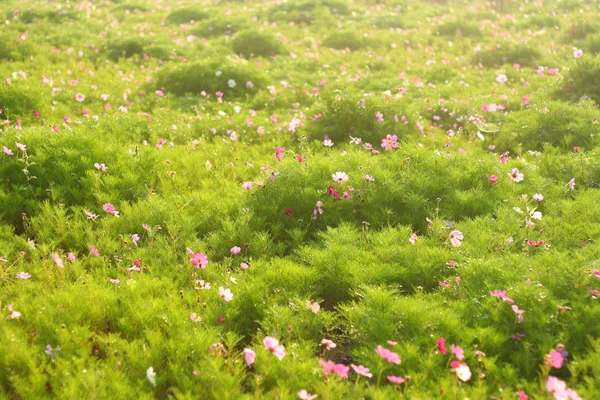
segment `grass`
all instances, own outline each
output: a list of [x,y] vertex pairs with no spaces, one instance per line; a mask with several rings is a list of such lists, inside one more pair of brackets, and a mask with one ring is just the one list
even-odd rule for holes
[[600,260],[600,145],[600,94],[593,81],[600,71],[596,29],[599,10],[592,2],[503,2],[356,0],[156,2],[111,1],[89,4],[7,0],[0,5],[4,20],[0,46],[0,311],[0,398],[112,398],[293,399],[316,394],[322,399],[447,398],[576,398],[574,394],[551,386],[558,378],[585,400],[597,398],[600,385]]

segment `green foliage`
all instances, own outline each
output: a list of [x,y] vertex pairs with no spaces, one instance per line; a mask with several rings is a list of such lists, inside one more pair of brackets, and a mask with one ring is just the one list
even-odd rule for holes
[[210,17],[210,13],[194,8],[183,7],[185,8],[179,8],[171,12],[166,18],[166,22],[170,24],[185,24],[190,23],[193,21],[200,21],[206,19]]
[[141,55],[144,51],[144,42],[139,39],[129,38],[131,39],[126,39],[115,41],[110,44],[109,49],[108,58],[116,62],[119,58],[128,58],[132,57],[136,55]]
[[258,56],[266,57],[283,53],[284,48],[280,40],[273,34],[267,31],[243,30],[235,35],[232,41],[232,48],[235,54],[242,55],[248,58]]
[[472,59],[473,63],[480,63],[485,67],[499,67],[505,64],[520,64],[523,66],[535,66],[538,64],[542,54],[535,47],[524,45],[506,45],[499,48],[481,50]]
[[591,57],[587,56],[578,60],[568,71],[565,76],[564,87],[565,89],[563,97],[567,96],[572,99],[577,100],[584,96],[593,100],[598,104],[600,104],[600,88],[595,85],[590,85],[590,83],[599,72],[600,74],[600,56]]
[[323,45],[334,49],[339,50],[349,49],[353,51],[357,50],[367,45],[367,40],[356,33],[352,31],[345,31],[341,32],[335,32],[327,36],[323,41]]
[[[201,63],[189,64],[179,67],[161,71],[156,79],[156,87],[163,88],[168,92],[181,96],[187,93],[198,94],[203,91],[212,94],[218,91],[223,92],[225,96],[230,96],[234,98],[240,98],[256,93],[257,89],[266,86],[267,78],[257,69],[241,60],[232,60],[221,62],[216,61]],[[251,88],[246,87],[246,82],[252,82],[255,86]],[[229,85],[230,79],[235,82],[234,88]]]

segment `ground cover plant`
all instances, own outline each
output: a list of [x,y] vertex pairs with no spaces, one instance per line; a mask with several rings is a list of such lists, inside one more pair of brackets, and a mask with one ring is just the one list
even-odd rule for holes
[[0,3],[0,269],[0,397],[11,399],[70,398],[307,399],[469,398],[474,399],[600,399],[600,103],[599,3],[578,0],[468,1],[364,0],[240,1],[226,0],[174,1],[105,0],[79,1],[6,0]]

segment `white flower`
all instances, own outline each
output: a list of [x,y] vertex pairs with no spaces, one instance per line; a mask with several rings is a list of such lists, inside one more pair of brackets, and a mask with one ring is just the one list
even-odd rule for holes
[[230,88],[234,88],[236,85],[236,84],[235,80],[231,79],[229,80],[228,81],[228,85]]
[[458,378],[464,382],[466,382],[471,379],[472,375],[470,369],[466,363],[461,363],[455,370],[456,373]]
[[154,387],[156,386],[156,381],[155,376],[156,378],[156,374],[154,371],[153,367],[149,367],[146,372],[148,381],[152,384],[153,388]]
[[343,172],[337,172],[333,174],[332,175],[332,179],[336,182],[340,184],[344,183],[344,182],[348,181],[349,178],[347,174]]

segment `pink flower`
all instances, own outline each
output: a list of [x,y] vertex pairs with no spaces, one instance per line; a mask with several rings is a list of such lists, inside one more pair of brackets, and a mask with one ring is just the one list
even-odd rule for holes
[[5,155],[10,156],[12,156],[14,154],[13,151],[5,146],[3,146],[3,150]]
[[109,280],[112,284],[116,285],[120,284],[120,279],[115,279],[109,278]]
[[225,301],[228,302],[232,301],[233,297],[233,295],[228,287],[227,289],[226,289],[221,286],[221,287],[218,288],[218,293],[221,298]]
[[104,163],[96,163],[95,162],[94,167],[101,171],[106,172],[108,168],[107,167]]
[[317,313],[320,311],[320,307],[319,303],[311,299],[306,302],[306,306],[308,310],[309,310],[316,314]]
[[95,247],[94,245],[90,245],[90,253],[95,256],[100,256],[99,252],[98,251]]
[[485,175],[487,176],[489,181],[495,184],[497,181],[497,177],[494,175]]
[[278,339],[268,336],[264,338],[263,343],[265,348],[270,351],[280,360],[284,359],[285,353],[285,347],[282,345],[280,345]]
[[568,183],[568,185],[571,191],[574,191],[575,185],[575,178],[572,178]]
[[194,266],[194,267],[198,269],[198,268],[205,269],[208,263],[208,256],[201,252],[194,254],[192,251],[192,257],[190,261]]
[[391,135],[387,134],[386,138],[382,139],[382,143],[381,146],[387,151],[388,151],[394,148],[398,148],[399,145],[397,139],[398,141],[397,135]]
[[375,350],[375,351],[379,356],[388,362],[398,365],[400,365],[401,361],[398,354],[393,352],[386,348],[385,348],[379,344]]
[[457,230],[453,230],[450,234],[449,239],[453,247],[460,247],[464,238],[464,236],[461,232]]
[[518,168],[514,168],[508,175],[514,182],[519,182],[523,180],[524,178],[524,174],[519,172]]
[[189,317],[192,322],[197,322],[195,323],[201,322],[202,318],[195,313],[191,312]]
[[283,159],[285,151],[285,150],[283,147],[279,146],[277,146],[275,150],[275,159],[279,162]]
[[163,97],[164,96],[164,92],[161,90],[155,90],[155,95],[159,97]]
[[530,103],[530,99],[528,97],[524,96],[522,96],[522,105],[528,105]]
[[401,384],[405,382],[405,380],[403,377],[399,376],[387,376],[387,380],[395,384]]
[[523,313],[524,315],[525,311],[520,309],[519,309],[517,305],[514,305],[511,307],[517,316],[517,319],[518,323],[523,323],[524,321]]
[[85,95],[79,93],[74,95],[75,100],[79,102],[83,102],[85,99]]
[[458,360],[463,360],[464,358],[464,352],[462,348],[453,344],[451,346],[451,351]]
[[544,197],[542,194],[537,193],[532,196],[534,200],[535,200],[539,202],[543,201]]
[[367,368],[361,365],[357,366],[353,364],[351,364],[351,368],[359,375],[369,378],[370,378],[374,375],[370,372],[369,368]]
[[67,259],[72,263],[73,263],[77,260],[76,259],[75,255],[71,252],[70,251],[67,255]]
[[378,111],[375,115],[377,120],[378,120],[379,123],[383,123],[384,121],[383,114]]
[[500,160],[501,164],[505,164],[509,158],[509,154],[510,153],[506,152],[502,154]]
[[52,257],[54,261],[60,268],[64,268],[64,265],[62,260],[58,253],[54,252],[52,253]]
[[573,54],[574,58],[578,59],[579,58],[583,56],[583,51],[580,49],[574,48]]
[[514,302],[514,300],[510,299],[507,294],[507,291],[501,291],[496,289],[492,292],[489,293],[494,297],[501,299],[501,300],[511,304],[515,303]]
[[312,400],[314,399],[319,396],[316,394],[312,394],[308,393],[304,388],[297,393],[298,397],[302,400]]
[[255,362],[256,354],[253,350],[245,347],[243,350],[244,358],[245,361],[248,366],[252,365]]
[[562,355],[559,351],[553,350],[552,349],[548,355],[549,359],[548,364],[554,368],[560,369],[563,365],[564,360]]
[[236,246],[235,246],[230,249],[230,253],[233,255],[236,255],[240,253],[241,249],[240,247]]
[[529,400],[529,396],[523,391],[522,390],[518,392],[518,394],[519,400]]
[[417,235],[413,233],[409,239],[408,240],[412,245],[416,245],[417,239]]
[[133,243],[136,247],[138,246],[137,242],[141,239],[140,238],[138,234],[132,234],[131,237],[131,239]]
[[111,203],[107,203],[103,205],[103,210],[108,213],[114,215],[115,217],[119,217],[119,213],[114,207]]
[[439,337],[437,343],[438,349],[444,356],[447,352],[447,350],[445,344],[445,338],[441,337]]
[[342,364],[336,364],[331,361],[326,361],[320,358],[319,362],[323,368],[323,372],[327,375],[330,375],[332,372],[337,375],[343,377],[347,377],[350,368]]
[[336,347],[336,343],[328,339],[322,339],[321,343],[320,341],[320,346],[325,346],[326,350],[330,350]]
[[595,268],[592,273],[595,277],[600,279],[600,272],[599,270]]

